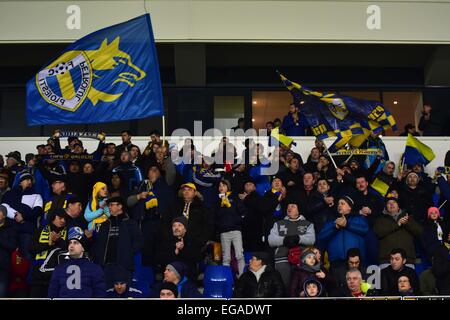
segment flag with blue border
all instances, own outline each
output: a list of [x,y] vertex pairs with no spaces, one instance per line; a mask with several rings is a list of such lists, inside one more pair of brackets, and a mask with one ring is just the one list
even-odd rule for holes
[[149,13],[125,22],[96,31],[78,40],[66,48],[62,54],[44,67],[27,83],[26,112],[28,125],[91,123],[97,123],[144,118],[152,116],[162,116],[164,112],[160,75],[151,22]]

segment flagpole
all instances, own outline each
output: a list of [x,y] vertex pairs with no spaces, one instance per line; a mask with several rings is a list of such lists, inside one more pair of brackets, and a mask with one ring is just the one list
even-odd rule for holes
[[356,150],[357,149],[353,149],[350,155],[344,162],[345,164],[351,159],[354,154]]
[[329,156],[336,170],[338,168],[334,160],[334,159],[328,149],[325,143],[323,141],[323,144],[327,153]]
[[447,200],[445,200],[439,207],[438,209],[440,210],[447,202]]
[[162,133],[163,137],[162,142],[163,140],[163,146],[165,142],[165,117],[163,114],[162,119]]

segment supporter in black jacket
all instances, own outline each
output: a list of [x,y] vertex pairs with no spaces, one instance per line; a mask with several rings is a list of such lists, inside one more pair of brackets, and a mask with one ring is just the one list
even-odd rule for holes
[[436,279],[436,286],[438,291],[440,295],[450,295],[450,262],[448,258],[449,250],[444,246],[440,246],[435,250],[432,261],[432,266],[431,270]]
[[209,240],[214,240],[214,214],[204,206],[202,195],[197,192],[196,186],[192,183],[186,183],[180,186],[180,190],[178,193],[178,199],[167,212],[167,214],[163,214],[161,224],[164,239],[170,237],[171,223],[175,217],[184,216],[188,219],[188,228],[190,235],[194,238],[199,240],[203,246]]
[[244,186],[244,192],[238,195],[243,202],[247,212],[242,222],[242,234],[244,251],[249,252],[262,251],[264,247],[263,237],[264,219],[263,209],[261,205],[262,201],[262,197],[257,193],[255,183],[250,179],[247,180]]
[[285,296],[285,289],[280,275],[278,271],[274,270],[271,266],[267,264],[268,260],[268,255],[264,252],[255,252],[250,262],[248,270],[242,274],[242,275],[236,282],[234,290],[234,298],[280,298]]
[[168,264],[174,261],[179,261],[184,263],[187,267],[187,276],[191,279],[197,279],[197,263],[201,261],[202,256],[201,252],[202,248],[202,244],[196,239],[190,236],[187,228],[188,226],[188,220],[183,216],[173,219],[171,230],[171,236],[166,240],[160,243],[157,253],[157,259],[161,270]]
[[405,181],[407,183],[399,190],[399,194],[400,206],[407,212],[412,215],[417,222],[422,223],[424,222],[427,216],[427,212],[428,208],[433,206],[432,195],[423,187],[419,185],[419,177],[415,172],[411,172],[407,174]]
[[425,221],[422,235],[423,245],[428,258],[430,262],[432,257],[432,256],[436,249],[442,246],[444,242],[448,242],[449,238],[449,228],[448,224],[440,218],[440,213],[438,208],[434,207],[430,207],[428,210],[428,219]]
[[14,224],[6,219],[7,215],[7,211],[6,206],[0,205],[0,298],[6,297],[6,292],[9,281],[9,273],[11,265],[11,254],[16,248],[18,243],[17,232]]
[[328,221],[336,218],[335,213],[336,212],[335,199],[331,191],[329,182],[325,179],[318,179],[316,191],[312,193],[309,201],[307,210],[310,214],[310,220],[314,225],[315,231],[317,236],[324,225]]
[[110,212],[110,218],[100,225],[98,232],[94,235],[92,249],[93,262],[103,267],[105,272],[105,278],[108,286],[112,285],[113,274],[117,265],[128,271],[130,276],[134,270],[134,255],[142,248],[143,242],[142,235],[135,221],[129,218],[124,211],[125,205],[123,199],[118,197],[108,199],[108,205]]

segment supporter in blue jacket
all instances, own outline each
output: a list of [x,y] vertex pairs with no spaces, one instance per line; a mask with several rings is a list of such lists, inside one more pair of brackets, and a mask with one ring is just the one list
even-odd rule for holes
[[300,113],[298,107],[293,103],[289,107],[289,112],[283,119],[281,129],[285,131],[285,135],[290,136],[305,136],[305,130],[308,126],[304,117]]
[[112,173],[119,173],[122,179],[124,180],[129,193],[138,188],[142,181],[143,181],[143,177],[140,169],[130,161],[132,160],[128,151],[123,151],[120,156],[120,164],[116,167],[112,169]]
[[29,251],[29,246],[35,230],[36,229],[37,219],[43,212],[43,200],[40,194],[36,193],[33,187],[33,178],[31,174],[27,172],[23,172],[20,177],[19,185],[15,188],[7,192],[2,198],[3,204],[7,209],[7,217],[15,221],[17,226],[17,231],[19,235],[19,247],[22,253],[29,259],[31,258]]
[[351,248],[359,248],[363,262],[366,262],[365,243],[364,238],[368,231],[369,227],[367,220],[364,216],[351,214],[354,206],[354,201],[348,196],[344,196],[339,199],[338,206],[338,211],[339,217],[335,220],[330,221],[326,223],[319,234],[319,240],[323,241],[327,249],[332,270],[333,269],[345,264],[347,251]]
[[68,261],[57,266],[52,275],[48,291],[48,298],[100,298],[105,296],[106,289],[103,272],[100,266],[93,263],[87,258],[83,256],[85,251],[86,241],[83,230],[78,227],[74,227],[69,230],[68,238],[69,242],[68,252],[70,257]]

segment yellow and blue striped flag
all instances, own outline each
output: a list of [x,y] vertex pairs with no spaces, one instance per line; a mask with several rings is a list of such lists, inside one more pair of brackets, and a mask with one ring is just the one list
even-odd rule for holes
[[429,163],[435,158],[435,154],[431,148],[424,144],[411,134],[408,134],[404,154],[404,160],[406,164],[411,166],[417,164],[421,164],[426,166]]
[[[329,149],[333,152],[348,143],[354,147],[359,147],[367,138],[372,133],[378,134],[387,129],[391,128],[395,131],[397,128],[395,120],[388,110],[377,101],[358,99],[333,93],[324,93],[309,89],[297,83],[292,82],[279,73],[281,79],[283,83],[293,96],[295,101],[300,107],[300,111],[306,119],[314,135],[321,140],[334,136],[338,137]],[[303,105],[298,103],[303,100]]]

